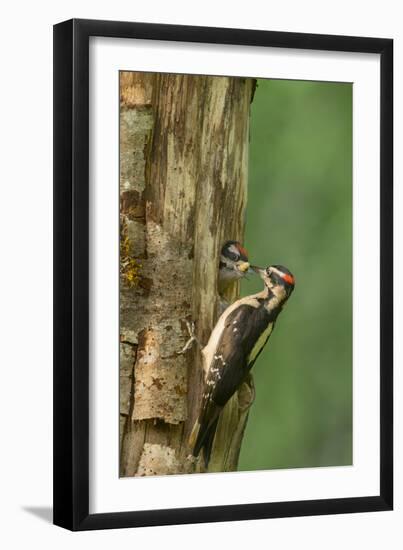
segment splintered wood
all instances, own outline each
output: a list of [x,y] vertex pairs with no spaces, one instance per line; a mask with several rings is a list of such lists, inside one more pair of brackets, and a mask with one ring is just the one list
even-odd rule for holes
[[[121,357],[120,363],[121,476],[174,474],[193,471],[187,439],[199,411],[203,382],[201,356],[195,348],[179,356],[188,336],[185,320],[195,319],[198,339],[206,343],[216,318],[217,304],[217,274],[220,247],[226,239],[243,239],[247,184],[249,112],[254,83],[252,79],[121,72],[120,77],[120,185],[121,266],[120,309]],[[234,402],[225,413],[213,452],[214,464],[218,464],[218,456],[226,456],[220,463],[224,469],[235,469],[248,411]]]

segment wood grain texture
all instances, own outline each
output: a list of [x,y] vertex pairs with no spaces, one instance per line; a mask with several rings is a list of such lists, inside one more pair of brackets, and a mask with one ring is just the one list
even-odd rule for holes
[[[121,279],[120,303],[121,360],[120,367],[121,445],[121,476],[154,475],[199,471],[203,467],[189,460],[188,438],[199,410],[204,381],[201,355],[196,348],[178,356],[188,337],[185,320],[195,319],[198,339],[206,343],[218,315],[217,274],[220,248],[226,239],[243,239],[248,167],[249,111],[255,83],[252,79],[121,72],[120,77],[120,176],[121,224],[128,243],[128,253],[136,266],[136,284],[129,285]],[[235,395],[222,416],[212,456],[212,471],[236,469],[242,437],[251,400],[244,398],[253,394],[247,383],[239,395]],[[232,300],[237,296],[237,286],[229,291]]]

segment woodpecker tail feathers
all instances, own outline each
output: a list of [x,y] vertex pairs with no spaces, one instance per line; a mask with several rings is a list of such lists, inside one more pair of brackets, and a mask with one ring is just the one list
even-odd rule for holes
[[216,432],[218,421],[218,416],[208,430],[205,437],[203,445],[203,455],[205,466],[207,469],[210,459],[211,453]]
[[206,468],[207,469],[210,458],[214,439],[217,427],[219,417],[222,407],[214,404],[210,403],[207,410],[203,411],[202,416],[196,422],[189,439],[189,445],[193,449],[192,453],[196,458],[200,453],[203,448],[203,455]]

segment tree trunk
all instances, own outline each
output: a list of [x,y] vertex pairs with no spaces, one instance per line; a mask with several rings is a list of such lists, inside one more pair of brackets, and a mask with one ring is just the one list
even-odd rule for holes
[[[255,83],[252,79],[121,72],[120,77],[120,194],[121,199],[120,378],[120,476],[176,474],[203,470],[203,465],[189,459],[188,438],[199,412],[203,383],[202,356],[196,346],[182,355],[178,355],[188,338],[185,320],[195,320],[197,337],[206,344],[217,317],[217,277],[220,248],[227,239],[243,239],[248,168],[249,111]],[[208,471],[228,471],[236,469],[249,407],[253,399],[252,385],[248,382],[227,404],[220,420]],[[231,298],[236,298],[239,288],[233,288]]]

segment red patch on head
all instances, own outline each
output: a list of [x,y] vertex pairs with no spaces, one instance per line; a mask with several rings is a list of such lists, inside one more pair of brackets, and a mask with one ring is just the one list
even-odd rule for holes
[[245,257],[246,258],[248,258],[248,253],[246,249],[242,247],[239,243],[237,243],[237,247],[241,255]]
[[295,285],[295,281],[294,277],[288,274],[283,274],[282,276],[283,280],[284,280],[289,284]]

